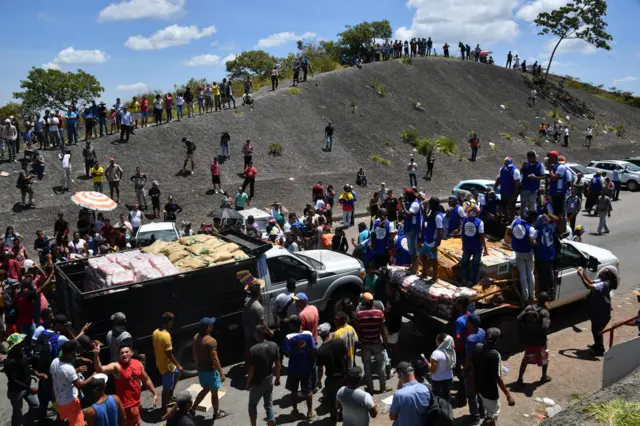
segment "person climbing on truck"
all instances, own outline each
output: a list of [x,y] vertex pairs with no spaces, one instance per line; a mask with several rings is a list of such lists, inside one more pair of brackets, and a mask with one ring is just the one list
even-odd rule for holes
[[422,268],[421,279],[427,279],[427,271],[431,268],[433,272],[431,277],[433,282],[437,282],[438,278],[438,249],[443,237],[443,231],[444,215],[439,200],[436,196],[432,196],[428,201],[429,209],[429,213],[424,222],[423,245],[420,252],[420,256],[422,264]]
[[[478,206],[472,203],[467,207],[467,216],[462,223],[462,243],[463,253],[461,261],[461,282],[463,286],[472,287],[475,285],[478,270],[482,255],[488,256],[486,241],[484,237],[484,223],[479,217],[479,210]],[[469,263],[471,263],[471,267],[469,269]]]
[[388,214],[386,209],[380,208],[378,212],[379,219],[375,223],[371,235],[374,254],[374,261],[377,268],[386,267],[389,263],[389,251],[392,247],[390,243],[392,240],[395,230],[393,224],[387,218]]
[[525,220],[517,217],[506,230],[505,235],[505,241],[511,244],[512,248],[515,253],[516,264],[520,275],[521,294],[525,301],[534,299],[535,288],[533,248],[535,245],[536,232],[533,226],[537,216],[536,212],[529,212]]

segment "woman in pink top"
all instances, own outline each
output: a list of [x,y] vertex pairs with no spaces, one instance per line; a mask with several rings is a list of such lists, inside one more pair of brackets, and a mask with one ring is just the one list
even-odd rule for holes
[[164,102],[166,114],[166,121],[167,123],[171,121],[172,119],[172,113],[173,99],[171,93],[168,93],[165,95]]
[[244,168],[248,168],[247,167],[252,161],[253,147],[250,140],[247,140],[245,144],[242,149],[242,150],[244,157]]
[[[218,161],[218,157],[216,156],[211,164],[212,183],[213,185],[214,193],[217,194],[218,192],[223,193],[223,191],[221,187],[220,172],[220,166]],[[216,190],[216,184],[218,188]]]

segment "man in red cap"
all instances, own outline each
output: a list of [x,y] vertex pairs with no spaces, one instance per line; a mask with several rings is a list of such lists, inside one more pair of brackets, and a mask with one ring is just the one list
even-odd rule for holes
[[558,161],[559,155],[557,151],[552,151],[548,154],[549,174],[550,183],[549,186],[549,192],[554,213],[558,218],[556,230],[561,234],[564,233],[565,229],[564,215],[565,211],[565,201],[570,179],[568,179],[567,169],[566,166]]

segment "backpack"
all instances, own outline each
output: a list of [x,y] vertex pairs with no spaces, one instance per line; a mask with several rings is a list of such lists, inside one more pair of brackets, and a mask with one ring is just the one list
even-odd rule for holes
[[520,323],[523,329],[528,332],[533,333],[539,332],[541,328],[542,318],[540,314],[540,310],[537,306],[532,309],[528,309],[526,313],[521,317]]
[[35,369],[40,372],[47,372],[51,363],[58,353],[60,349],[59,340],[59,335],[53,331],[45,330],[39,335],[34,346],[32,357],[33,364]]
[[425,426],[453,426],[454,422],[452,407],[449,402],[437,396],[432,393],[432,400],[427,412]]

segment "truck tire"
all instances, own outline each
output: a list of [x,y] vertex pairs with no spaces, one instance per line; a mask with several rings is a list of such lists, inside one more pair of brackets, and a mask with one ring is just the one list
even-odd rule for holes
[[639,187],[639,183],[633,180],[629,180],[626,184],[627,188],[629,191],[634,192],[638,191]]
[[359,300],[359,293],[358,289],[354,286],[347,286],[346,288],[338,290],[332,294],[325,310],[322,314],[325,316],[325,320],[332,323],[335,316],[335,313],[339,311],[339,304],[341,300],[348,297],[356,307]]
[[184,369],[182,370],[181,378],[188,378],[193,377],[197,375],[195,360],[193,357],[193,339],[189,337],[185,337],[184,339],[180,340],[178,344],[174,346],[178,349],[174,353],[177,360]]

